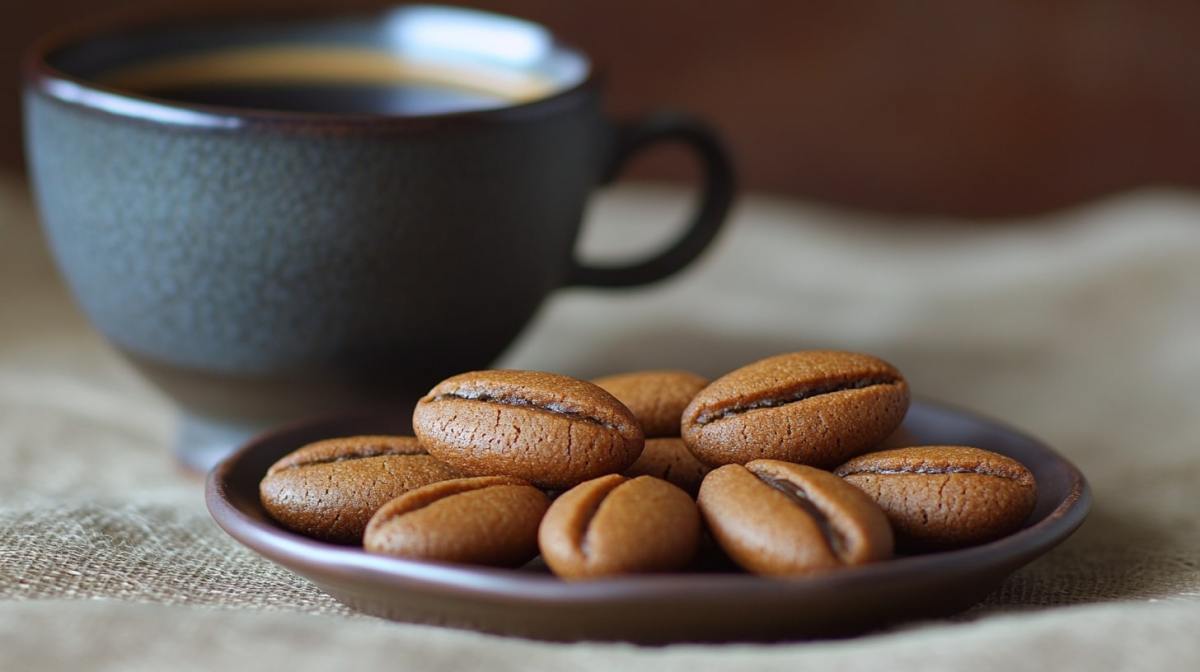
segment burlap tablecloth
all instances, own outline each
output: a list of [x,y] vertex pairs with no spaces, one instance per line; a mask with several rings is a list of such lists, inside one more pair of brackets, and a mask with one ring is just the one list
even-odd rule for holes
[[[762,197],[745,197],[728,232],[696,268],[658,287],[625,292],[563,291],[552,299],[501,364],[589,376],[616,370],[675,365],[714,375],[765,354],[829,345],[878,353],[904,369],[917,392],[1002,418],[1045,439],[1079,464],[1093,483],[1097,504],[1088,523],[1067,543],[1015,575],[981,605],[953,620],[909,625],[853,640],[773,645],[639,647],[605,644],[548,644],[425,626],[394,624],[354,614],[304,581],[241,548],[211,523],[202,502],[200,481],[176,470],[168,451],[174,419],[169,403],[140,380],[86,324],[53,272],[22,182],[0,180],[0,596],[0,670],[71,669],[211,669],[264,660],[296,672],[344,664],[419,668],[689,670],[703,668],[894,670],[1070,668],[1200,669],[1200,197],[1168,192],[1134,194],[1016,226],[963,226],[928,220],[894,221]],[[624,188],[600,201],[584,243],[599,258],[650,247],[672,233],[662,222],[683,216],[686,202],[675,190]]]

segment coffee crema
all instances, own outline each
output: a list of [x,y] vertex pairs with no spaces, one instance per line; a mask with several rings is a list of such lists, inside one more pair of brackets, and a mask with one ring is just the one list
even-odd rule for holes
[[96,77],[100,84],[148,96],[186,103],[260,109],[325,113],[361,113],[406,116],[495,108],[532,101],[552,94],[555,84],[530,72],[490,66],[416,59],[378,49],[316,46],[266,46],[230,49],[161,58],[112,69]]

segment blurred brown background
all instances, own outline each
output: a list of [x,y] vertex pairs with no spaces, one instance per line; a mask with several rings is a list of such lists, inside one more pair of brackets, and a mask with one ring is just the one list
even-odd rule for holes
[[[704,116],[723,130],[736,155],[746,187],[893,211],[989,215],[1017,214],[1053,208],[1143,184],[1200,184],[1200,2],[1140,3],[1136,0],[978,1],[967,3],[899,3],[888,0],[854,0],[838,3],[773,1],[696,3],[683,0],[474,0],[471,5],[537,20],[591,53],[608,73],[613,112],[627,114],[659,106],[683,108]],[[44,0],[7,8],[0,30],[0,58],[12,74],[0,91],[0,165],[18,170],[21,165],[17,65],[21,51],[35,36],[56,25],[113,10],[229,4],[226,0]],[[678,176],[682,169],[668,155],[641,167],[643,175]],[[238,5],[321,5],[329,2],[256,0]],[[338,7],[367,8],[391,4],[372,0],[348,0]]]

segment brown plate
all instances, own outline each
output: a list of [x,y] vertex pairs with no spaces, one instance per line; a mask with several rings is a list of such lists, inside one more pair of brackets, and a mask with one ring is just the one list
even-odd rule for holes
[[1042,443],[1004,426],[957,409],[916,401],[903,424],[912,442],[926,444],[968,444],[1010,455],[1028,466],[1037,478],[1038,502],[1025,528],[996,542],[965,549],[902,558],[808,578],[772,579],[725,571],[640,576],[581,583],[560,582],[538,565],[510,570],[421,562],[367,554],[360,549],[319,542],[283,530],[269,519],[258,500],[258,484],[270,464],[292,449],[321,438],[366,433],[409,433],[411,409],[404,407],[295,425],[258,437],[217,466],[209,476],[205,495],[211,514],[225,531],[256,552],[313,581],[330,595],[358,610],[391,619],[441,624],[507,634],[559,640],[613,639],[643,642],[765,640],[852,634],[901,620],[950,614],[978,602],[1008,575],[1063,540],[1081,524],[1091,506],[1088,485],[1079,470]]

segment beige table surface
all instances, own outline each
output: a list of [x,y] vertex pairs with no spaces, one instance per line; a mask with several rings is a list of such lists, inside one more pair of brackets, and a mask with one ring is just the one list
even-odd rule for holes
[[[984,603],[955,620],[909,624],[888,632],[843,641],[770,645],[638,647],[619,644],[550,644],[358,617],[305,582],[244,550],[211,523],[202,503],[200,482],[177,472],[167,451],[174,420],[171,406],[132,372],[81,318],[52,269],[22,182],[0,179],[0,671],[46,669],[214,669],[264,660],[293,672],[373,665],[378,669],[564,670],[827,669],[866,670],[1012,669],[1200,669],[1200,196],[1169,192],[1137,193],[1014,227],[970,227],[929,220],[895,220],[763,197],[744,197],[728,231],[702,262],[671,282],[631,292],[565,291],[555,296],[501,363],[506,366],[548,369],[584,376],[643,367],[683,367],[714,375],[762,355],[810,347],[860,348],[894,361],[919,393],[1003,418],[1047,440],[1077,463],[1093,482],[1097,504],[1090,519],[1070,541],[1012,577]],[[685,212],[683,194],[669,189],[625,186],[599,201],[583,246],[596,257],[646,248],[670,235],[669,221]]]

